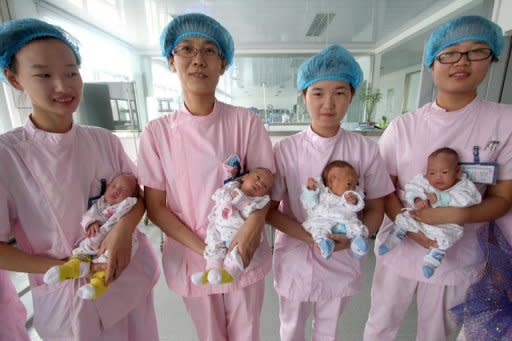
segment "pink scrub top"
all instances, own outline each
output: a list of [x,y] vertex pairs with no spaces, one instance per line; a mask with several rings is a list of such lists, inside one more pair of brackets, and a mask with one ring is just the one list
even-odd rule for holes
[[[306,218],[306,213],[300,202],[300,195],[309,177],[320,177],[323,169],[328,162],[335,160],[345,160],[353,166],[359,175],[359,186],[369,200],[380,198],[392,192],[393,187],[375,142],[358,134],[347,131],[340,128],[336,136],[328,138],[320,137],[309,127],[303,131],[280,141],[274,147],[277,171],[272,192],[272,200],[282,201],[281,209],[284,214],[302,223]],[[308,244],[276,230],[276,238],[274,252],[274,286],[279,295],[292,300],[309,301],[327,300],[332,298],[352,295],[361,289],[364,262],[352,257],[350,250],[335,252],[329,260],[323,259],[314,244]]]
[[[70,257],[73,249],[84,236],[80,223],[82,215],[87,212],[87,199],[100,193],[100,179],[104,178],[109,182],[119,172],[133,172],[134,166],[124,151],[119,140],[109,132],[104,129],[73,124],[71,130],[63,134],[50,133],[37,129],[30,120],[25,125],[0,136],[0,157],[2,168],[0,175],[0,241],[7,241],[9,234],[16,236],[18,248],[31,255],[47,256],[59,259]],[[59,335],[80,335],[83,328],[88,328],[87,335],[96,335],[114,325],[140,304],[144,304],[159,276],[157,260],[146,238],[139,233],[139,249],[126,270],[111,286],[108,292],[98,300],[88,301],[80,299],[76,294],[78,287],[86,283],[87,279],[69,281],[48,285],[43,282],[43,274],[29,274],[34,304],[34,326],[42,338]]]
[[8,272],[0,269],[0,340],[19,341],[29,341],[30,339],[25,328],[25,323],[27,316],[26,310],[25,308],[19,299],[16,291],[9,278]]
[[[405,207],[406,203],[404,195],[405,184],[417,174],[425,172],[428,154],[441,147],[450,147],[457,151],[461,162],[473,162],[473,146],[479,146],[480,162],[495,162],[499,163],[498,180],[512,180],[512,106],[485,101],[477,98],[465,107],[457,111],[447,112],[434,103],[427,104],[413,112],[402,115],[393,120],[384,133],[379,142],[380,151],[390,174],[398,177],[397,191]],[[388,253],[378,258],[390,270],[402,276],[419,281],[445,285],[470,284],[476,280],[484,261],[482,252],[477,242],[477,231],[487,223],[465,224],[463,237],[447,251],[442,264],[430,279],[426,279],[421,271],[426,249],[411,240],[406,239]],[[512,216],[510,210],[506,216],[498,221],[505,235],[512,237]],[[388,221],[382,227],[376,243],[376,250],[383,241],[392,224]],[[495,149],[487,147],[490,141],[499,141]],[[483,193],[484,186],[478,185],[479,190]]]
[[[204,240],[208,223],[208,215],[215,204],[211,197],[215,190],[221,187],[225,178],[224,161],[234,154],[240,156],[243,172],[258,167],[264,167],[274,171],[271,142],[261,120],[253,113],[248,110],[216,101],[212,112],[205,116],[194,116],[184,107],[174,113],[152,121],[147,125],[141,136],[138,163],[138,172],[139,182],[145,186],[166,192],[166,203],[168,208],[199,237]],[[270,269],[271,263],[271,253],[266,237],[256,252],[249,266],[236,283],[228,285],[215,285],[195,286],[190,279],[191,274],[204,270],[205,264],[203,256],[188,248],[171,238],[165,237],[163,253],[163,268],[169,288],[184,297],[194,297],[227,292],[242,288],[261,280]]]

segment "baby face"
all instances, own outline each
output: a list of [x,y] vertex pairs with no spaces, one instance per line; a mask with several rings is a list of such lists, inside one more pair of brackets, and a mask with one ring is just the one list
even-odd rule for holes
[[427,181],[435,188],[439,190],[446,190],[452,187],[458,180],[461,174],[460,167],[459,167],[456,159],[452,155],[444,154],[440,154],[429,158],[427,166],[427,170],[426,177]]
[[241,190],[245,195],[252,196],[262,196],[268,194],[273,184],[273,177],[269,170],[262,169],[253,169],[249,174],[245,175],[242,179]]
[[119,203],[125,199],[133,195],[135,191],[136,185],[136,181],[134,177],[129,175],[119,175],[113,179],[107,187],[104,197],[105,201],[110,205],[114,205]]
[[329,170],[327,177],[327,186],[333,194],[340,196],[345,192],[349,190],[355,190],[356,186],[358,182],[358,178],[356,172],[352,169],[348,167],[334,167]]

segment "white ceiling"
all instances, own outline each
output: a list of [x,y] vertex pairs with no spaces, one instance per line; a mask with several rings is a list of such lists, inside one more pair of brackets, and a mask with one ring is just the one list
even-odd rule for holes
[[[176,15],[193,12],[200,12],[212,16],[224,25],[234,37],[237,57],[229,75],[238,85],[233,91],[234,97],[260,98],[262,84],[267,84],[268,96],[296,98],[294,80],[296,69],[305,56],[315,52],[329,44],[336,43],[344,46],[356,54],[381,54],[380,75],[420,63],[424,44],[433,27],[451,17],[468,13],[488,15],[493,0],[249,0],[91,0],[37,0],[39,5],[67,14],[78,21],[86,22],[130,45],[142,55],[161,56],[158,46],[161,29]],[[332,20],[319,36],[311,37],[305,36],[316,15],[322,13],[332,15]],[[273,55],[271,60],[261,57]]]
[[[48,3],[84,20],[121,39],[145,53],[157,55],[159,33],[172,16],[192,12],[200,12],[212,16],[222,23],[233,35],[237,52],[277,52],[282,51],[309,52],[316,51],[328,44],[335,43],[341,44],[355,52],[367,52],[379,47],[428,18],[443,15],[473,7],[485,0],[318,0],[201,0],[197,1],[183,0],[179,1],[163,0],[48,0],[39,2]],[[305,36],[315,16],[322,13],[333,13],[334,17],[323,33],[315,37]],[[417,30],[428,28],[427,24]]]

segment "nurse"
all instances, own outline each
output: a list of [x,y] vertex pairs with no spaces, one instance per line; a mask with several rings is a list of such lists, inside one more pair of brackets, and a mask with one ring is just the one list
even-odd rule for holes
[[273,147],[277,168],[272,195],[272,205],[267,219],[277,230],[274,252],[274,285],[279,297],[280,335],[282,341],[294,341],[305,340],[305,326],[309,315],[313,316],[312,340],[339,340],[338,321],[351,297],[361,289],[364,260],[354,257],[349,248],[351,242],[344,236],[330,234],[329,238],[337,240],[335,251],[330,259],[325,260],[302,225],[307,217],[300,201],[300,197],[309,177],[320,177],[326,164],[334,160],[344,160],[353,166],[359,176],[359,187],[366,195],[362,221],[372,235],[382,222],[384,211],[384,198],[393,188],[376,144],[362,135],[346,131],[339,126],[363,77],[360,67],[349,51],[339,45],[332,45],[305,61],[298,70],[297,87],[304,94],[304,102],[311,118],[311,125],[303,131],[280,141]]
[[[118,173],[134,171],[134,165],[124,152],[120,142],[114,135],[104,129],[74,125],[72,115],[81,100],[82,82],[79,70],[81,60],[75,40],[61,28],[36,19],[27,18],[7,22],[0,26],[0,67],[3,72],[3,80],[27,96],[32,106],[32,111],[25,125],[0,136],[0,163],[2,167],[0,174],[0,268],[28,273],[34,304],[34,327],[44,340],[158,340],[156,321],[153,305],[152,289],[159,276],[157,261],[147,239],[138,233],[139,248],[130,263],[131,236],[144,211],[144,206],[141,201],[126,215],[122,218],[102,244],[102,249],[109,251],[109,262],[106,267],[108,283],[112,282],[110,291],[95,302],[79,299],[75,292],[87,279],[48,285],[43,282],[43,274],[52,266],[62,264],[82,237],[81,216],[86,212],[88,199],[99,194],[101,179],[111,180]],[[11,234],[17,239],[17,249],[5,243]]]
[[252,213],[232,240],[229,252],[237,245],[246,269],[235,283],[230,284],[197,286],[191,282],[191,274],[205,270],[204,254],[208,216],[214,204],[212,194],[232,175],[230,171],[238,160],[242,172],[261,167],[274,171],[271,143],[262,122],[255,114],[246,109],[222,103],[216,99],[215,94],[219,78],[233,62],[234,46],[230,33],[219,23],[211,17],[201,14],[192,13],[175,17],[164,29],[161,36],[162,54],[168,62],[172,72],[176,73],[181,83],[184,103],[178,111],[148,123],[141,137],[138,165],[139,182],[145,186],[146,203],[149,217],[166,235],[163,250],[163,268],[169,288],[182,296],[187,310],[196,328],[197,335],[200,340],[259,340],[260,317],[264,292],[264,277],[271,267],[271,252],[266,238],[261,241],[267,207]]
[[25,328],[25,323],[27,316],[26,310],[19,298],[15,289],[9,278],[8,272],[4,270],[0,270],[0,340],[23,341],[29,341],[30,339]]
[[[474,162],[477,155],[480,162],[497,163],[497,183],[479,186],[484,198],[480,204],[467,208],[427,208],[417,211],[413,214],[418,220],[432,225],[448,223],[464,224],[464,235],[446,254],[442,264],[431,278],[426,279],[421,270],[425,249],[433,245],[433,241],[412,233],[396,247],[385,255],[378,256],[372,286],[372,303],[364,335],[364,340],[393,340],[414,297],[418,306],[417,340],[447,340],[457,327],[455,321],[449,314],[449,309],[463,301],[468,287],[478,279],[485,261],[477,239],[477,231],[488,226],[486,222],[500,218],[498,223],[509,242],[512,241],[512,214],[510,210],[512,199],[512,106],[485,101],[477,96],[477,89],[502,51],[504,42],[501,28],[491,21],[479,16],[464,16],[449,21],[435,29],[426,45],[425,66],[431,72],[437,91],[436,100],[416,110],[396,118],[385,131],[379,142],[380,150],[396,188],[395,192],[386,198],[386,212],[392,221],[405,205],[404,186],[417,174],[425,171],[427,156],[438,148],[446,146],[456,150],[462,162]],[[376,251],[386,238],[392,226],[389,222],[383,226],[378,235]]]

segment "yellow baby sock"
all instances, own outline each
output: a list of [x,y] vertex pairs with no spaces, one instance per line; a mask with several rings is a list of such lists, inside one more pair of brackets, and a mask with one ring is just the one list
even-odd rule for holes
[[78,292],[78,296],[84,299],[88,299],[95,300],[101,296],[107,291],[108,287],[105,283],[106,273],[105,271],[99,271],[95,273],[91,278],[90,283],[83,286],[79,288]]
[[74,256],[65,263],[59,266],[54,266],[49,269],[45,274],[43,278],[44,282],[50,284],[72,279],[82,278],[88,275],[90,271],[90,267],[91,257],[89,256],[80,255],[78,256]]
[[234,280],[231,274],[223,268],[217,269],[214,269],[216,268],[208,270],[207,279],[207,281],[211,284],[225,284],[232,283]]

